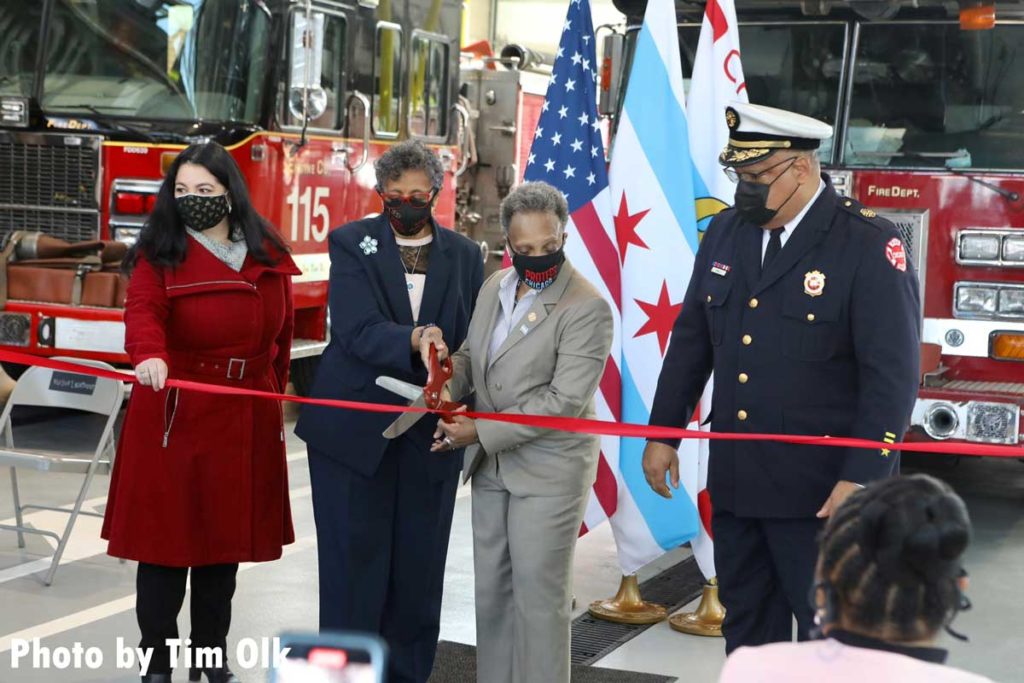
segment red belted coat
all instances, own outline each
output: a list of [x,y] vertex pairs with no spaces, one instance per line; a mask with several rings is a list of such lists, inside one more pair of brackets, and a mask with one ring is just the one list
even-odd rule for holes
[[[169,388],[159,392],[138,384],[133,390],[119,441],[102,532],[110,555],[155,564],[177,567],[272,560],[281,557],[282,546],[295,541],[289,501],[282,411],[279,402],[243,397],[230,397]],[[126,350],[134,367],[151,357],[166,360],[171,378],[277,392],[286,386],[293,323],[291,275],[300,273],[289,255],[281,255],[276,266],[266,266],[248,255],[240,272],[234,271],[189,236],[186,257],[176,268],[160,268],[140,257],[129,282],[125,312]]]

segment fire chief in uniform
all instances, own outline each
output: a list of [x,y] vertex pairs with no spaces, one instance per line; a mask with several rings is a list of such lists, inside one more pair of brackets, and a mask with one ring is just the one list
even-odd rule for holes
[[[737,103],[725,111],[731,137],[719,160],[737,185],[735,207],[716,215],[703,239],[660,376],[651,416],[653,425],[682,426],[689,422],[712,370],[715,376],[710,426],[717,432],[847,436],[892,443],[900,439],[909,423],[919,381],[919,291],[907,249],[894,226],[855,201],[838,195],[817,162],[815,148],[832,134],[831,127],[814,119],[768,107]],[[739,646],[791,640],[794,615],[800,640],[806,639],[813,620],[809,597],[816,555],[816,538],[824,521],[854,489],[898,472],[898,454],[888,449],[866,450],[748,441],[712,441],[707,482],[712,502],[716,568],[726,615],[723,625],[727,654]],[[650,441],[642,460],[649,485],[664,496],[671,495],[665,475],[678,487],[677,442]]]

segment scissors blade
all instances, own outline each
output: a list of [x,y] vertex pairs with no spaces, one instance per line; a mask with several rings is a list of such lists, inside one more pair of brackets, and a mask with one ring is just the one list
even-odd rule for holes
[[410,383],[387,376],[379,376],[376,380],[377,386],[385,389],[410,401],[414,401],[423,396],[423,388]]

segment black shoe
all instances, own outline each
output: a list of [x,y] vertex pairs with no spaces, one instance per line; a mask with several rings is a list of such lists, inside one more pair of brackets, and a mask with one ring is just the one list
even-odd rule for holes
[[144,683],[172,683],[171,673],[154,673],[143,675],[140,680]]
[[200,681],[204,673],[209,683],[241,683],[241,679],[236,676],[229,668],[225,667],[219,668],[208,668],[202,669],[194,668],[190,668],[189,673],[189,681],[193,683]]

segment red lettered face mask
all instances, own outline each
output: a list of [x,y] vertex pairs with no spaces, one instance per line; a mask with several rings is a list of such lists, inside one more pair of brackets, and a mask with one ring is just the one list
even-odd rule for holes
[[555,282],[565,259],[564,246],[556,252],[539,256],[528,256],[515,253],[510,251],[512,264],[522,282],[532,289],[542,291]]

